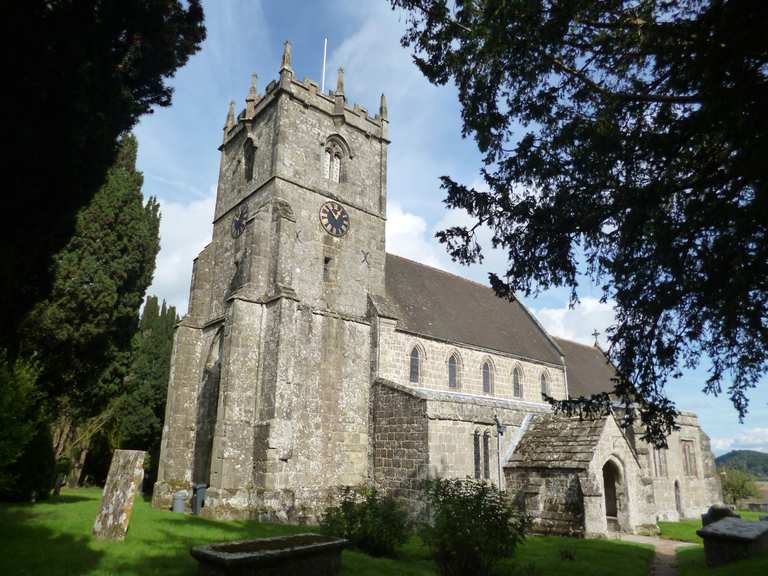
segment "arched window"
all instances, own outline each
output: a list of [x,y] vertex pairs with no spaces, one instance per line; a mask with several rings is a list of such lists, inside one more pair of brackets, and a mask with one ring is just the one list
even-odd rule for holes
[[246,182],[250,182],[254,176],[254,168],[256,147],[251,138],[247,138],[244,143],[244,174]]
[[542,400],[544,400],[545,395],[550,397],[550,392],[549,381],[546,372],[542,372],[540,379],[540,386],[541,390]]
[[483,472],[485,481],[490,479],[490,433],[486,430],[483,436]]
[[480,440],[480,435],[479,431],[475,431],[473,439],[474,441],[473,447],[474,457],[474,473],[475,479],[481,479],[481,463]]
[[326,179],[330,179],[331,171],[331,163],[332,153],[330,149],[325,149],[323,156],[323,174]]
[[491,365],[489,361],[485,361],[482,366],[482,388],[484,394],[491,394],[492,392],[493,377]]
[[340,182],[341,164],[341,156],[339,152],[333,154],[332,162],[331,181],[336,183]]
[[522,379],[522,373],[520,367],[515,367],[513,374],[513,393],[514,397],[518,398],[522,398],[523,394]]
[[459,382],[459,369],[460,367],[458,355],[455,353],[450,356],[448,363],[448,382],[449,388],[458,388]]
[[352,155],[347,143],[338,134],[329,136],[324,146],[323,155],[323,164],[322,168],[324,177],[332,182],[337,183],[346,180],[345,175],[345,167],[343,163],[350,159]]
[[412,383],[418,383],[420,380],[420,373],[421,355],[418,346],[414,346],[410,354],[409,371],[409,381]]

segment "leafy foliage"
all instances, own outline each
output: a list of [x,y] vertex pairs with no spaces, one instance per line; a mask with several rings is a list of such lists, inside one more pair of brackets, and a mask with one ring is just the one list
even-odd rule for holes
[[720,467],[726,467],[730,469],[736,469],[745,471],[755,476],[759,479],[768,479],[768,454],[762,452],[750,450],[735,450],[727,453],[716,458],[716,464]]
[[7,59],[5,73],[9,102],[5,107],[5,128],[14,140],[5,153],[9,172],[3,195],[6,204],[13,207],[14,219],[2,228],[0,246],[0,347],[8,347],[10,357],[15,357],[18,344],[17,329],[33,305],[48,294],[53,280],[52,256],[63,249],[73,233],[78,210],[87,204],[105,181],[106,172],[115,160],[119,137],[131,129],[141,115],[152,112],[153,107],[170,105],[172,90],[165,82],[198,50],[205,36],[200,0],[136,0],[122,3],[104,0],[26,0],[4,6],[6,53],[14,55]]
[[357,548],[374,556],[395,556],[398,547],[405,543],[410,533],[407,514],[392,496],[383,496],[374,488],[365,487],[353,489],[347,487],[342,490],[340,505],[331,507],[325,511],[321,523],[321,529],[328,534],[346,538]]
[[[516,290],[526,295],[560,285],[571,289],[571,302],[576,302],[581,274],[602,288],[604,300],[615,300],[616,322],[609,332],[610,354],[622,377],[615,390],[634,418],[633,403],[639,396],[646,438],[659,441],[673,428],[677,409],[664,393],[665,383],[706,359],[712,364],[705,392],[719,394],[728,377],[728,395],[742,418],[748,407],[748,392],[765,372],[768,359],[768,171],[764,160],[768,155],[768,49],[762,32],[768,23],[768,3],[705,1],[660,2],[656,0],[594,2],[578,0],[391,0],[392,5],[409,11],[409,27],[402,42],[414,49],[416,64],[433,84],[456,83],[462,110],[464,136],[473,135],[484,157],[483,176],[489,191],[476,190],[443,176],[447,207],[467,210],[474,225],[452,227],[437,234],[454,259],[467,264],[483,259],[475,234],[481,225],[491,230],[493,246],[507,252],[508,269],[489,278],[498,295],[512,299]],[[574,402],[561,402],[556,408],[572,411]]]
[[760,496],[757,486],[752,475],[745,471],[738,469],[723,467],[720,470],[722,481],[723,496],[726,501],[735,505],[738,500],[746,499]]
[[431,550],[440,572],[445,576],[460,576],[468,574],[483,576],[490,574],[500,560],[513,556],[517,547],[524,539],[530,524],[530,518],[515,509],[507,495],[492,484],[468,479],[438,479],[427,483],[425,491],[429,517],[422,527],[422,538]]
[[14,465],[24,453],[27,447],[37,434],[42,418],[39,404],[40,394],[36,384],[39,373],[39,367],[36,362],[17,358],[16,362],[8,362],[6,350],[0,350],[0,432],[0,494],[4,495],[13,490],[15,485],[20,481],[19,472]]

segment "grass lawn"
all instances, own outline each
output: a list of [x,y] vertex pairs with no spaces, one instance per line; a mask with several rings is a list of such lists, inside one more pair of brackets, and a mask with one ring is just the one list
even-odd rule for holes
[[[660,537],[672,540],[690,542],[700,544],[704,542],[695,532],[702,527],[701,518],[698,519],[688,519],[677,522],[659,522],[660,532]],[[743,520],[757,521],[764,513],[745,511],[737,511]]]
[[[128,575],[189,575],[195,573],[196,564],[188,552],[190,547],[202,543],[295,533],[311,530],[312,528],[248,522],[219,522],[155,509],[142,499],[136,502],[128,535],[123,543],[97,541],[91,537],[91,528],[98,509],[100,494],[98,489],[67,490],[58,498],[33,505],[25,504],[0,504],[0,538],[3,552],[0,556],[0,574],[17,576],[42,574],[49,575],[113,574]],[[649,548],[627,543],[602,540],[581,540],[553,537],[530,537],[519,550],[516,561],[504,562],[499,574],[570,576],[645,576],[653,553]],[[353,550],[343,552],[343,575],[409,576],[435,575],[435,568],[427,551],[417,538],[412,538],[397,559],[378,559]]]
[[704,559],[704,551],[703,547],[691,547],[678,550],[677,556],[680,576],[699,576],[703,574],[714,576],[765,576],[768,572],[768,556],[746,560],[738,562],[712,569],[707,568]]

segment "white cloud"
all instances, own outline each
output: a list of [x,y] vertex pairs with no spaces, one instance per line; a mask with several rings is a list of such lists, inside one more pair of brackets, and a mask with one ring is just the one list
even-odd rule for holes
[[724,453],[733,450],[754,450],[764,452],[768,452],[768,427],[751,427],[733,436],[713,437],[711,441],[714,452],[718,454]]
[[606,330],[613,323],[615,318],[612,302],[602,302],[598,299],[590,297],[584,297],[573,309],[567,305],[557,308],[539,308],[532,311],[550,334],[586,344],[595,343],[592,333],[595,329],[600,333],[599,342],[602,347],[607,347]]
[[390,202],[387,210],[386,243],[387,251],[422,263],[449,271],[452,267],[450,261],[440,246],[431,236],[427,235],[428,226],[426,221],[421,217],[403,210],[399,204]]
[[215,190],[211,190],[207,196],[195,199],[187,203],[176,202],[159,199],[161,214],[160,237],[161,248],[156,263],[156,268],[153,283],[146,293],[156,295],[175,306],[180,316],[186,314],[193,260],[198,254],[211,240],[213,215],[215,206]]

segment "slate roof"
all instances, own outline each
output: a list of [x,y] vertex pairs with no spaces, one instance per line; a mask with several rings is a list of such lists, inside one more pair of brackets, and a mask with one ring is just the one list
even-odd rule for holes
[[568,389],[570,398],[576,398],[580,396],[587,396],[602,392],[611,392],[615,384],[611,379],[616,377],[616,371],[603,352],[599,347],[586,345],[555,337],[554,338],[564,355],[567,369]]
[[587,469],[596,451],[597,445],[606,423],[605,418],[593,420],[582,420],[549,414],[533,416],[528,427],[509,460],[507,466],[519,468],[580,469]]
[[517,300],[511,302],[496,296],[492,289],[458,276],[391,254],[386,254],[386,303],[375,303],[398,320],[398,329],[457,343],[467,344],[555,364],[562,364],[559,349],[525,307]]

